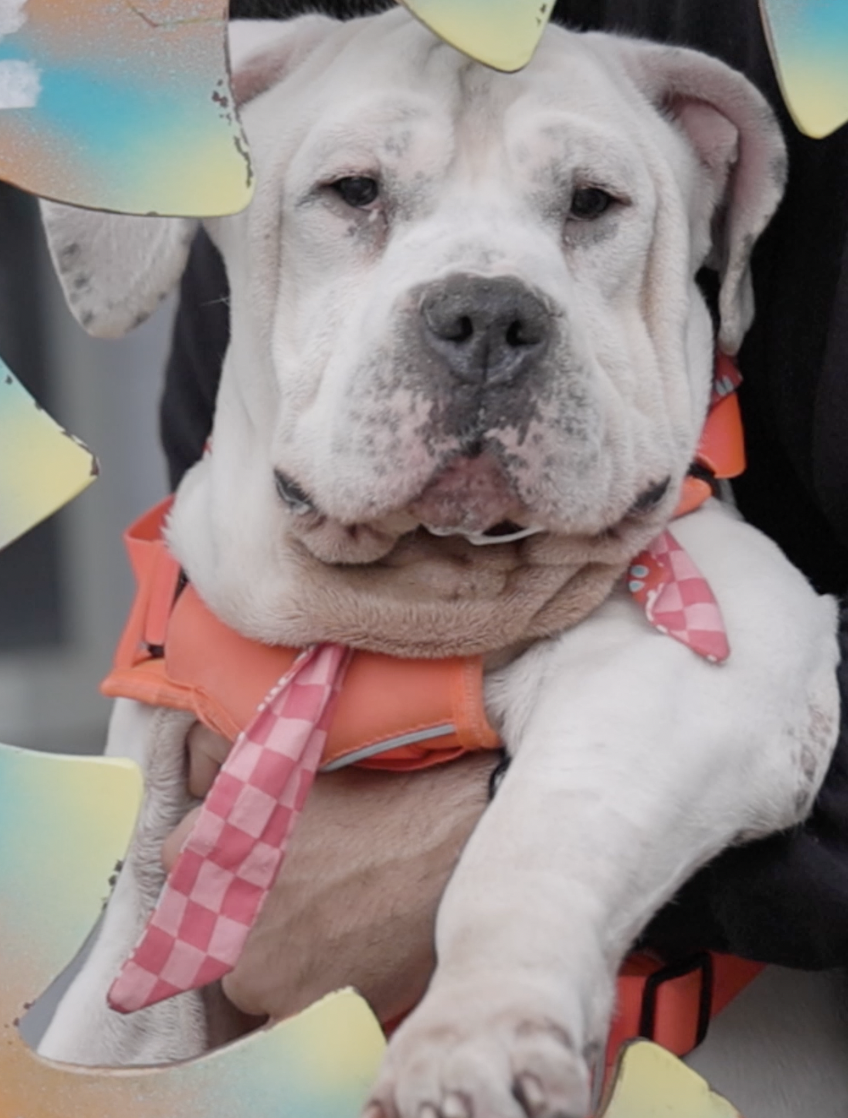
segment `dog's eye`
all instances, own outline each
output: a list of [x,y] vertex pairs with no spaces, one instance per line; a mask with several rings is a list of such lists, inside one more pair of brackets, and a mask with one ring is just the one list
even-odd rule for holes
[[601,216],[610,206],[614,200],[610,194],[600,188],[592,187],[584,187],[574,191],[571,202],[570,216],[580,220],[590,220]]
[[364,176],[351,176],[339,179],[329,185],[340,196],[345,203],[354,208],[364,208],[371,204],[379,195],[379,184],[375,179]]

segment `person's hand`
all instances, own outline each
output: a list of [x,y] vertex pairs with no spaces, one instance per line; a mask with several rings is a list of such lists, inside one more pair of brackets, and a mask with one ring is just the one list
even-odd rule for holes
[[[237,967],[222,980],[225,994],[242,1012],[278,1019],[293,1014],[335,989],[352,984],[363,994],[383,1023],[409,1010],[421,998],[434,966],[434,921],[441,894],[466,841],[487,804],[488,779],[496,760],[490,753],[483,753],[409,775],[349,768],[317,778],[293,834],[281,872],[250,935]],[[194,795],[205,795],[231,744],[197,724],[189,735],[189,787]],[[193,812],[166,841],[162,858],[169,869],[195,817]]]

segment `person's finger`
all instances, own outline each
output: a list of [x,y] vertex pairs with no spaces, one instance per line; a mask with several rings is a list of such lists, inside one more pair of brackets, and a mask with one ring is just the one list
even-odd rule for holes
[[187,814],[174,830],[168,835],[163,844],[161,854],[162,863],[166,871],[170,873],[175,863],[184,843],[198,816],[200,808],[195,808]]
[[191,795],[201,799],[206,796],[220,768],[232,747],[232,742],[209,729],[198,721],[192,727],[187,736],[187,746],[189,759],[188,776],[188,788]]

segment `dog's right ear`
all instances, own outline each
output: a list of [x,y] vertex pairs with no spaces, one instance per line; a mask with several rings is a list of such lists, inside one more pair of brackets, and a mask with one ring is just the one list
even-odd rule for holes
[[238,20],[230,23],[228,43],[233,92],[237,106],[241,107],[270,88],[304,61],[322,41],[329,29],[337,25],[337,21],[322,15],[313,14],[286,21],[274,20]]
[[615,51],[619,67],[625,70],[655,109],[687,137],[702,167],[702,187],[694,212],[710,219],[711,252],[705,260],[719,272],[719,346],[728,355],[736,355],[755,312],[750,266],[752,247],[772,216],[782,196],[787,170],[786,149],[776,117],[761,93],[744,76],[718,60],[695,50],[623,38],[610,40],[594,35],[594,40]]
[[[41,201],[41,210],[51,256],[72,313],[86,330],[97,337],[117,338],[145,320],[176,284],[184,268],[198,221],[192,218],[123,215],[79,208],[55,202]],[[237,105],[242,106],[275,84],[309,55],[335,21],[321,16],[307,16],[289,21],[237,21],[229,25],[229,49],[233,91]]]

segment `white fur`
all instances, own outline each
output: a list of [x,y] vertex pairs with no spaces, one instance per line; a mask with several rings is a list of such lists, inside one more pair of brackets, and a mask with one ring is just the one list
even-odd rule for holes
[[[703,422],[713,362],[710,322],[693,277],[709,254],[723,264],[722,339],[733,351],[751,317],[747,254],[779,197],[782,146],[765,104],[739,76],[700,55],[597,35],[581,39],[551,28],[528,71],[507,78],[470,65],[401,12],[342,26],[314,18],[275,29],[276,43],[250,63],[251,102],[244,113],[258,176],[256,199],[244,214],[209,223],[231,276],[232,335],[215,418],[213,451],[181,485],[170,529],[171,544],[204,597],[223,618],[253,637],[285,642],[283,538],[299,528],[275,496],[273,468],[292,476],[338,524],[390,524],[456,449],[449,438],[421,437],[429,406],[409,368],[418,358],[408,325],[417,290],[455,271],[518,278],[548,301],[561,328],[547,409],[534,421],[535,451],[507,429],[502,443],[517,456],[511,480],[538,521],[550,530],[590,535],[618,523],[646,484],[667,475],[673,482],[660,515],[668,516]],[[534,1114],[584,1115],[588,1104],[590,1066],[605,1042],[618,965],[635,935],[693,871],[730,844],[788,826],[806,815],[827,767],[837,728],[835,605],[816,594],[770,542],[713,501],[673,527],[720,601],[733,653],[717,667],[650,627],[639,607],[619,591],[579,627],[539,645],[486,679],[486,703],[515,761],[462,857],[439,910],[437,972],[422,1003],[394,1037],[373,1095],[387,1115],[505,1118],[522,1115],[515,1084]],[[179,222],[108,218],[50,207],[47,222],[64,281],[90,327],[112,333],[146,312],[180,269],[187,229]],[[143,1042],[135,1019],[107,1024],[95,1010],[150,901],[138,881],[124,873],[91,957],[42,1045],[47,1054],[89,1063],[191,1054],[204,1044],[196,1019],[175,1042],[173,1008],[149,1011]],[[133,857],[142,866],[179,812],[178,775],[168,751],[179,751],[180,718],[136,712],[128,734],[147,741],[148,814]],[[342,175],[380,175],[391,204],[351,213],[322,185]],[[624,200],[606,220],[580,225],[567,217],[571,190],[584,183],[604,186]],[[711,242],[712,219],[725,198],[725,240]],[[263,67],[280,82],[261,94]]]

